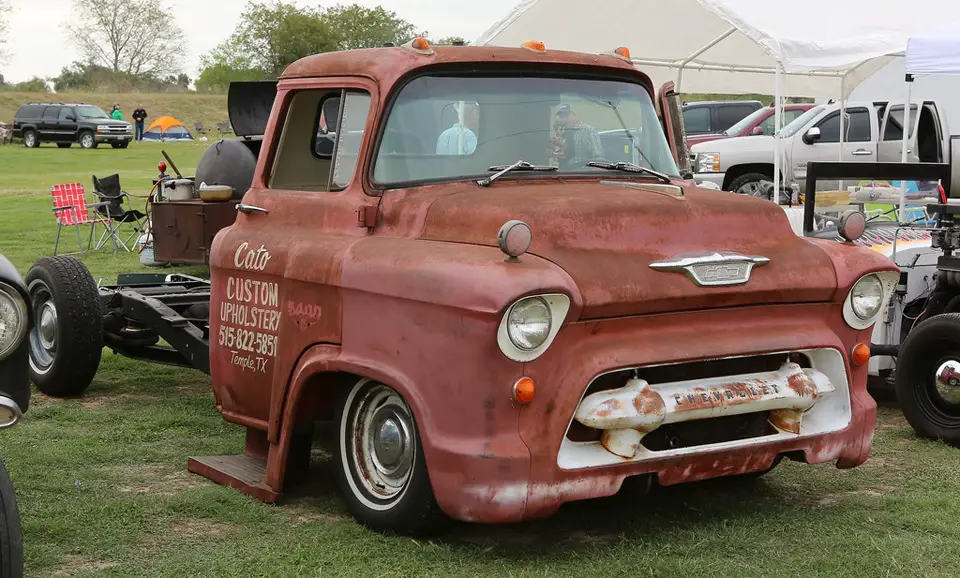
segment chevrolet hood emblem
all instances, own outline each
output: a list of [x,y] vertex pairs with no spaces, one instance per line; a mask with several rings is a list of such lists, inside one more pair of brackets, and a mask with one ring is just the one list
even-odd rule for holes
[[697,286],[724,286],[746,284],[749,280],[753,266],[760,266],[770,262],[768,257],[743,255],[734,252],[722,251],[677,256],[671,259],[651,263],[650,267],[659,271],[667,271],[684,272]]

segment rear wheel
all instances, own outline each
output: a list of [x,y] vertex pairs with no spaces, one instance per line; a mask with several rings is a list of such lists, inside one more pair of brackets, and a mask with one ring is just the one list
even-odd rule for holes
[[37,132],[31,129],[23,130],[22,137],[23,143],[26,148],[35,148],[39,146],[39,138]]
[[41,392],[54,397],[65,397],[79,394],[86,390],[94,378],[101,359],[103,344],[103,328],[99,292],[93,278],[81,261],[68,255],[42,258],[29,270],[25,278],[30,296],[35,322],[30,332],[30,376]]
[[359,522],[377,531],[410,535],[423,535],[434,531],[443,518],[433,494],[413,413],[400,394],[388,386],[363,379],[350,389],[341,401],[337,418],[338,430],[338,452],[341,465],[338,475],[338,485],[349,510]]
[[898,402],[907,420],[918,435],[930,439],[940,439],[953,446],[960,446],[960,314],[951,313],[933,316],[921,322],[905,339],[898,355],[895,380],[895,390]]

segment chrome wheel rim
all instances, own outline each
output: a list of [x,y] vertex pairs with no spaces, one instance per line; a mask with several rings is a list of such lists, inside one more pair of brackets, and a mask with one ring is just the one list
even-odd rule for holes
[[57,322],[58,316],[49,287],[40,280],[34,280],[28,288],[31,300],[31,305],[36,321],[30,331],[30,352],[29,357],[32,370],[39,375],[47,372],[53,364],[56,358],[58,342],[58,327]]
[[36,137],[33,132],[28,132],[24,137],[24,141],[26,146],[31,148],[34,146]]
[[949,404],[960,405],[960,361],[953,359],[947,359],[940,364],[934,377],[936,390],[941,399]]
[[93,136],[89,134],[84,134],[81,138],[81,143],[84,148],[91,148],[93,141]]
[[746,183],[740,187],[737,191],[738,194],[742,194],[750,196],[761,196],[762,194],[759,182],[754,181]]
[[362,390],[352,399],[346,421],[347,426],[344,437],[344,445],[354,477],[368,497],[381,503],[395,501],[402,495],[412,475],[416,452],[416,442],[413,417],[408,406],[397,392],[386,386],[378,384]]

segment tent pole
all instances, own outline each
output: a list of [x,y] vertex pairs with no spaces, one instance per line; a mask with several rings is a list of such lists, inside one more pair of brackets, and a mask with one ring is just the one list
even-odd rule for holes
[[774,137],[775,141],[773,186],[774,185],[772,201],[780,205],[780,171],[781,141],[779,133],[780,125],[781,74],[782,65],[779,61],[776,64],[775,81],[775,128]]
[[725,32],[691,54],[686,58],[680,62],[675,90],[677,94],[681,94],[681,88],[682,74],[685,67],[693,60],[732,34],[737,30],[736,27],[732,27]]
[[[838,152],[838,161],[844,161],[845,126],[846,106],[845,83],[845,78],[843,75],[840,80],[840,131],[839,142],[840,144]],[[842,182],[840,186],[842,187]]]
[[[908,163],[908,146],[911,124],[910,117],[913,75],[907,74],[905,78],[907,85],[907,93],[906,100],[904,104],[903,129],[903,133],[901,155],[901,163]],[[899,217],[900,223],[905,223],[905,211],[906,181],[902,180],[900,184],[899,211]]]

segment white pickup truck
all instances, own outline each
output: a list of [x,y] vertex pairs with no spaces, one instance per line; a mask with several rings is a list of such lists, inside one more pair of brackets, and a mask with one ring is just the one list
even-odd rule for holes
[[[840,143],[840,103],[834,103],[815,106],[781,129],[778,136],[747,136],[707,142],[693,145],[690,152],[691,168],[698,182],[712,182],[727,191],[755,195],[759,194],[761,180],[773,180],[775,138],[781,138],[783,183],[796,183],[803,191],[807,161],[884,162],[899,162],[901,158],[903,131],[903,102],[846,102],[844,125],[845,139]],[[913,101],[911,105],[908,156],[910,162],[951,162],[951,140],[946,118],[934,101]]]

